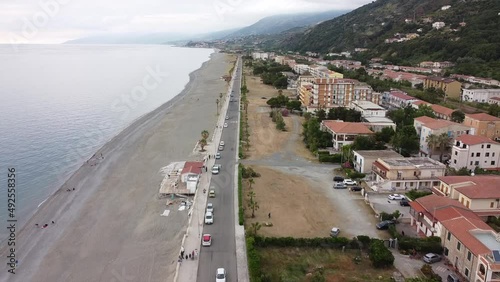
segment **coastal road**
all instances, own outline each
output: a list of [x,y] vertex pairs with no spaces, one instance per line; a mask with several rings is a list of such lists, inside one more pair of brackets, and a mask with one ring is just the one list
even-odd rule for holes
[[235,236],[235,204],[234,197],[237,192],[237,183],[235,183],[235,168],[237,161],[239,114],[239,108],[241,80],[242,74],[242,62],[240,58],[234,81],[232,97],[226,97],[226,99],[233,99],[233,102],[229,102],[227,113],[220,113],[230,118],[224,120],[227,124],[222,133],[221,138],[225,145],[223,151],[220,151],[222,157],[215,162],[222,165],[221,173],[212,176],[210,186],[215,188],[216,194],[216,198],[208,198],[207,203],[213,203],[214,207],[214,223],[211,225],[204,225],[203,234],[212,234],[212,245],[209,247],[202,247],[199,256],[199,264],[197,278],[197,282],[214,282],[217,268],[225,268],[227,275],[227,281],[237,281],[236,249]]

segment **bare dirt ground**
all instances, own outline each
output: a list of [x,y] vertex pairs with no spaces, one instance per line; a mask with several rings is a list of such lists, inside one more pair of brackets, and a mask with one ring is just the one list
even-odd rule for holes
[[[257,233],[264,236],[280,237],[284,236],[303,237],[321,237],[328,236],[328,232],[337,220],[334,216],[323,217],[324,214],[335,215],[334,210],[328,198],[323,195],[322,191],[313,185],[306,179],[302,177],[284,173],[264,166],[254,166],[253,169],[262,175],[261,177],[255,178],[251,190],[255,192],[255,199],[259,205],[259,209],[255,211],[255,218],[251,218],[252,212],[250,208],[246,207],[247,222],[249,226],[254,222],[259,222],[263,225]],[[263,222],[271,222],[274,226],[270,227],[264,226]],[[271,212],[271,218],[267,217]],[[248,196],[244,195],[248,200]]]

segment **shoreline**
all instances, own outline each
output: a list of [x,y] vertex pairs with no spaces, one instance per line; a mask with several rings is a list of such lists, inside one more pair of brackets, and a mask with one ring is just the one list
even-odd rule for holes
[[[19,254],[20,261],[19,272],[23,271],[24,264],[32,264],[27,275],[15,275],[22,280],[13,279],[0,275],[0,280],[6,277],[8,281],[34,281],[25,278],[37,276],[37,281],[63,281],[69,279],[73,281],[89,281],[85,280],[78,280],[71,272],[60,276],[62,280],[51,280],[49,271],[39,267],[49,262],[44,262],[46,257],[50,256],[60,239],[64,239],[77,219],[87,220],[82,212],[86,208],[92,212],[92,207],[88,208],[89,203],[103,201],[98,194],[106,194],[103,183],[108,178],[115,178],[112,171],[119,170],[118,166],[125,165],[120,163],[125,155],[132,155],[143,146],[142,139],[146,136],[150,136],[160,130],[164,122],[168,126],[175,122],[175,118],[181,119],[176,115],[171,119],[167,118],[177,111],[186,112],[179,109],[190,105],[187,100],[191,100],[194,94],[201,84],[208,83],[200,75],[214,64],[221,63],[225,69],[227,65],[227,55],[214,52],[199,68],[189,74],[189,80],[182,91],[171,99],[156,109],[138,118],[99,148],[92,157],[76,169],[56,191],[43,201],[18,232]],[[31,237],[37,237],[33,234],[42,230],[33,230],[35,223],[51,222],[51,218],[55,218],[57,228],[49,227],[51,234],[50,238],[39,239],[33,244],[30,240],[22,241]],[[170,152],[173,157],[169,160],[163,160],[164,165],[176,160],[178,154],[173,154],[173,150],[163,150],[167,159]],[[88,163],[94,156],[98,156],[103,153],[104,159],[93,166]],[[196,144],[196,140],[189,140],[195,142],[188,144],[182,144],[192,149]],[[70,232],[78,234],[86,230],[76,226],[77,232]],[[147,170],[151,174],[151,169],[155,169],[154,174],[158,175],[158,168],[151,168]],[[158,183],[152,187],[157,195]],[[217,87],[226,87],[225,82],[221,82]],[[27,253],[35,257],[35,259],[27,259]],[[2,244],[2,253],[7,250]],[[114,153],[122,153],[114,157]],[[118,208],[124,203],[118,203]],[[190,154],[183,156],[187,159]],[[111,231],[111,238],[115,234]],[[213,94],[214,98],[219,93]],[[211,125],[208,130],[213,130]],[[48,233],[49,229],[42,232]],[[220,75],[225,74],[225,70]],[[77,187],[75,191],[71,189]],[[70,192],[65,191],[70,188]],[[44,245],[39,247],[39,243]]]

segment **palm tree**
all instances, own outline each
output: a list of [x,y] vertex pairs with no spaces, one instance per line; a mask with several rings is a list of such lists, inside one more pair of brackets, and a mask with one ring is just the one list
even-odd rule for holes
[[219,115],[219,99],[216,99],[217,109],[217,115]]
[[251,200],[252,202],[255,195],[255,192],[254,191],[250,191],[249,193],[248,191],[248,197],[250,198],[250,202]]
[[248,105],[249,103],[247,99],[246,100],[245,98],[244,103],[245,114],[247,114],[248,109]]
[[201,133],[202,138],[206,140],[207,138],[208,140],[209,134],[208,130],[203,130]]
[[431,134],[426,137],[426,141],[429,148],[429,158],[432,158],[432,154],[437,147],[439,146],[439,141],[440,143],[438,136],[434,134]]
[[260,228],[263,226],[258,222],[254,222],[256,223],[252,223],[250,228],[251,230],[251,234],[255,236],[257,235],[257,231],[261,229]]
[[201,151],[205,151],[204,148],[207,144],[207,140],[205,139],[201,139],[199,142],[199,143],[201,147]]
[[252,210],[252,218],[255,218],[255,211],[259,209],[259,206],[257,202],[252,199],[249,203],[248,205]]
[[249,185],[249,189],[253,188],[252,187],[252,184],[256,183],[255,182],[253,178],[250,178],[248,181]]
[[450,145],[451,143],[451,139],[448,135],[447,133],[441,133],[443,134],[438,135],[438,146],[440,150],[440,162],[442,162],[442,159],[445,152]]

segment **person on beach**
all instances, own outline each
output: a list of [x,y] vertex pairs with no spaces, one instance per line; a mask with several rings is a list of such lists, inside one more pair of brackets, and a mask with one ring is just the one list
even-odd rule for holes
[[35,224],[36,227],[39,227],[39,224]]
[[195,256],[195,251],[193,249],[192,254],[193,260]]
[[269,213],[268,216],[269,219],[271,219],[271,213]]
[[75,187],[73,187],[73,191],[75,191]]
[[55,221],[52,221],[52,224],[55,224]]

